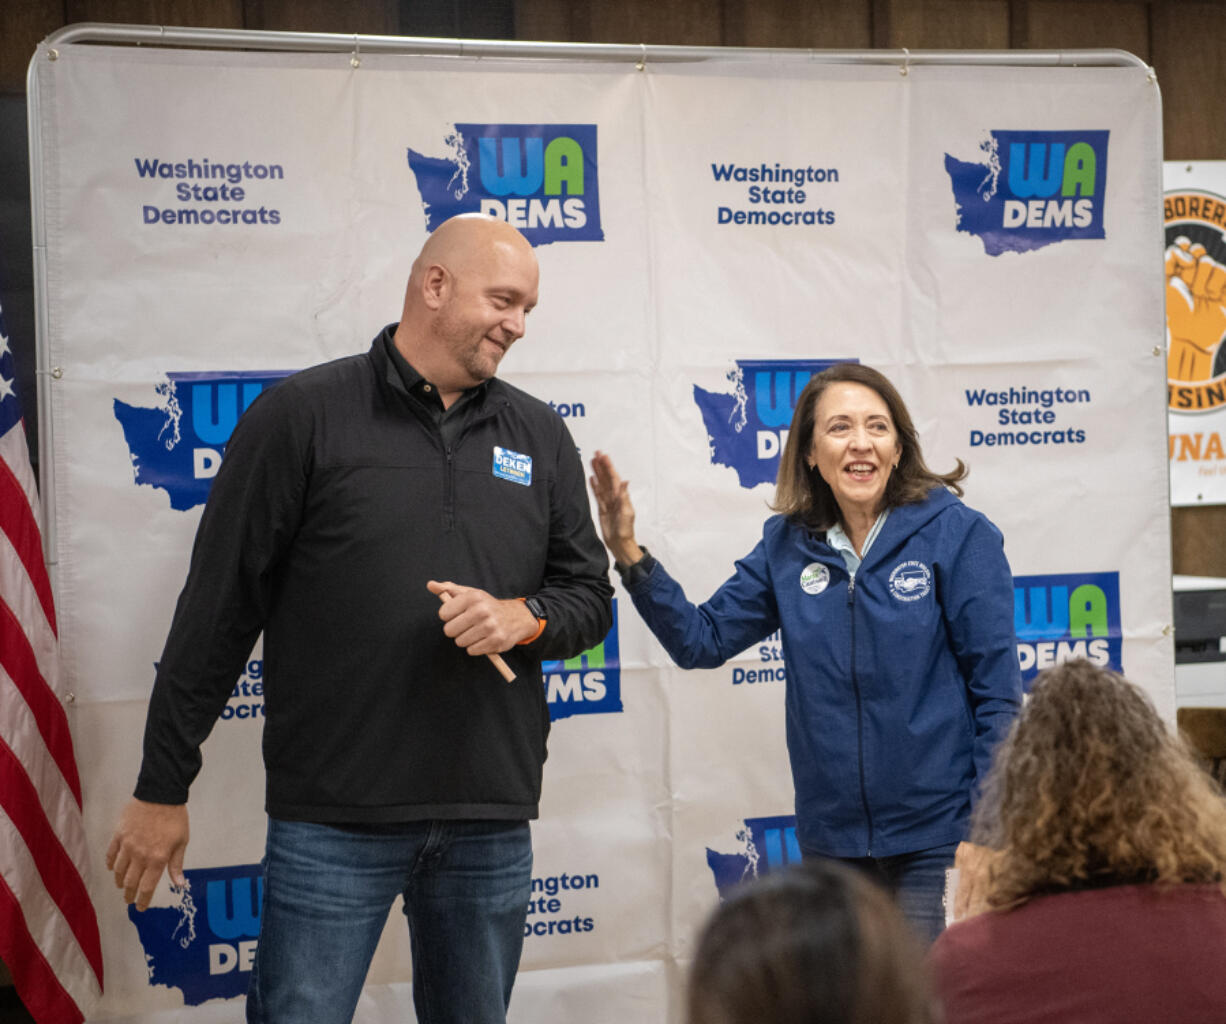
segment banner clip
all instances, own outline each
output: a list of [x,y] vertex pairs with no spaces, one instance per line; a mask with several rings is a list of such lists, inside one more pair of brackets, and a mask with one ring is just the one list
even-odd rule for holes
[[908,48],[902,47],[903,59],[903,63],[899,70],[900,75],[906,77],[909,73],[909,64],[910,54]]
[[361,66],[360,49],[360,43],[358,35],[354,34],[354,49],[351,56],[350,63],[352,67],[356,69]]
[[641,43],[641,55],[635,66],[637,71],[641,72],[645,70],[647,55],[646,45]]

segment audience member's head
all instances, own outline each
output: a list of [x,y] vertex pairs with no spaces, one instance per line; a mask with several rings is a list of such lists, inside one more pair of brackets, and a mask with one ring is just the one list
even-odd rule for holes
[[1222,882],[1226,875],[1226,805],[1215,786],[1178,737],[1169,731],[1144,693],[1119,675],[1077,659],[1041,673],[1027,703],[997,755],[976,814],[975,839],[1000,851],[991,867],[986,898],[989,907],[1008,907],[1045,893],[1110,884],[1149,882],[1167,884]]
[[920,946],[888,895],[857,871],[832,861],[807,861],[796,867],[770,873],[741,887],[716,910],[702,931],[691,971],[688,992],[688,1024],[929,1024],[937,1019]]

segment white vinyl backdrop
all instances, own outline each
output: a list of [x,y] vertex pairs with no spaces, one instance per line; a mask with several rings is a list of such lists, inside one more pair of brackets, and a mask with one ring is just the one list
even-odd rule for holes
[[[889,374],[909,403],[933,468],[970,463],[966,500],[1001,526],[1014,573],[1053,593],[1091,578],[1106,589],[1114,659],[1173,717],[1160,216],[1160,101],[1145,67],[1014,67],[1007,61],[898,65],[773,59],[767,54],[678,63],[382,54],[290,53],[63,44],[36,53],[31,78],[39,159],[34,183],[45,245],[43,369],[59,368],[46,386],[54,576],[81,773],[108,983],[96,1020],[231,1021],[235,1003],[186,995],[193,981],[131,921],[100,862],[113,822],[135,779],[146,700],[200,513],[140,476],[189,416],[174,417],[165,392],[169,373],[210,379],[293,370],[359,350],[399,311],[407,268],[426,235],[428,209],[408,152],[445,159],[454,125],[595,126],[599,152],[586,154],[590,217],[596,181],[603,239],[540,244],[541,304],[503,367],[506,378],[559,406],[583,456],[606,449],[632,483],[642,539],[701,600],[756,541],[772,492],[768,482],[746,487],[729,416],[741,367],[749,450],[764,444],[761,390],[775,364],[855,358]],[[676,1022],[695,930],[719,898],[710,856],[746,854],[747,821],[792,813],[779,680],[745,681],[773,663],[764,644],[717,671],[676,670],[619,592],[618,666],[603,677],[620,691],[621,709],[555,720],[540,819],[534,827],[541,930],[528,937],[512,1020]],[[1022,228],[1001,254],[960,223],[949,160],[992,166],[983,146],[998,132],[1026,132],[1029,143],[1100,131],[1097,237],[1054,238]],[[205,747],[205,767],[193,790],[189,870],[258,865],[264,841],[256,666]],[[411,1018],[407,937],[400,914],[391,915],[356,1019]],[[251,165],[240,201],[182,200],[176,187],[209,182],[139,173],[151,161]],[[231,207],[251,211],[252,223],[168,224],[146,211]],[[756,202],[733,170],[808,169],[806,179],[768,182],[774,202]],[[1067,657],[1081,634],[1033,635],[1033,659]],[[752,223],[751,213],[808,214],[812,223]],[[982,437],[1026,431],[1024,443],[984,443]],[[216,973],[242,973],[222,952],[210,961]],[[164,888],[156,908],[177,906]]]

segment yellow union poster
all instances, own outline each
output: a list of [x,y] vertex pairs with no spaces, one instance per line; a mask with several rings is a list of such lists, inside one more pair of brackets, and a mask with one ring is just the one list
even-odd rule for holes
[[1168,401],[1168,438],[1172,505],[1218,504],[1226,502],[1226,339],[1226,161],[1170,163],[1164,165],[1164,204]]

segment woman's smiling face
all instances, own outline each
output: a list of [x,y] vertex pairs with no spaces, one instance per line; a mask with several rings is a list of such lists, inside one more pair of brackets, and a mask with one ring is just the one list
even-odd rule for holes
[[901,445],[886,402],[876,391],[865,385],[852,382],[836,382],[822,392],[815,410],[815,422],[808,460],[810,468],[815,467],[832,490],[844,521],[854,514],[875,516],[880,512],[887,481],[901,453]]

